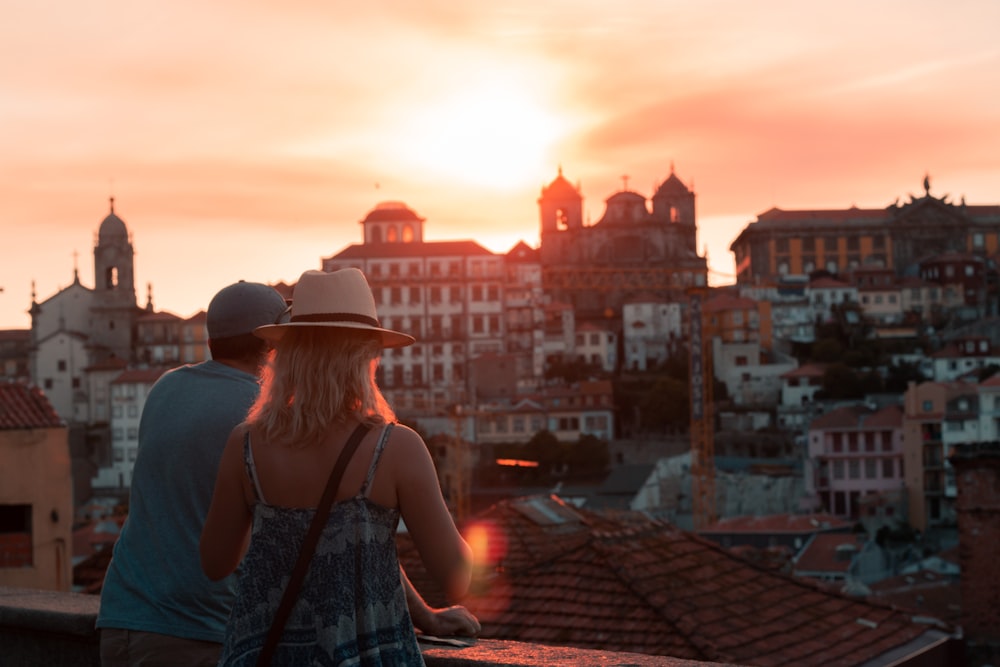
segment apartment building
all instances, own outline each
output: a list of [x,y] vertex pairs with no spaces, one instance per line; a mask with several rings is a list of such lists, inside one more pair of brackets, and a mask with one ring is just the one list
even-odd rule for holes
[[904,482],[903,410],[898,406],[892,405],[879,409],[860,404],[838,408],[816,418],[809,424],[807,440],[808,454],[805,464],[805,484],[807,494],[818,500],[819,505],[835,515],[843,518],[858,519],[862,518],[862,507],[880,508],[887,518],[905,519],[905,507],[891,503],[863,503],[863,498],[875,495],[895,499]]
[[541,336],[529,329],[542,319],[540,268],[524,247],[518,246],[512,252],[511,261],[469,240],[431,242],[424,240],[424,220],[402,202],[382,202],[362,219],[363,243],[354,244],[322,260],[322,271],[333,271],[351,266],[360,269],[368,277],[383,325],[411,333],[418,339],[414,346],[384,352],[379,369],[379,382],[385,394],[401,414],[432,412],[453,405],[475,402],[468,383],[470,361],[484,355],[505,355],[513,348],[533,378],[542,366]]

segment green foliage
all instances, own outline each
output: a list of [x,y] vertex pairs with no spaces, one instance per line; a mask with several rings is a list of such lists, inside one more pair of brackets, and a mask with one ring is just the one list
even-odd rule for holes
[[810,356],[811,360],[817,363],[833,363],[838,362],[843,354],[843,346],[840,341],[835,338],[828,337],[818,340],[814,343],[810,352]]
[[827,367],[822,378],[822,388],[817,393],[817,398],[824,399],[861,399],[868,390],[859,374],[843,363],[835,363]]
[[928,380],[920,371],[917,363],[903,362],[890,365],[886,370],[886,375],[884,387],[887,392],[897,393],[901,393],[905,392],[910,381],[920,383]]

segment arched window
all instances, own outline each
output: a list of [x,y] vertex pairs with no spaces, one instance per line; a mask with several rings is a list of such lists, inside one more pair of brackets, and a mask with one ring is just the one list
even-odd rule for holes
[[374,243],[382,243],[382,231],[380,227],[374,226],[371,231],[371,241]]
[[390,243],[395,243],[398,239],[398,234],[397,229],[393,226],[387,227],[387,234],[386,241]]
[[403,227],[402,238],[403,243],[409,243],[413,242],[414,233],[413,232],[413,227],[408,224]]

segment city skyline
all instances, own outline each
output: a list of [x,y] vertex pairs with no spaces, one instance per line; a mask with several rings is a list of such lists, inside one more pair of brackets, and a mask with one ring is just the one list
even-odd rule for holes
[[538,247],[538,195],[559,173],[582,188],[586,220],[596,222],[604,212],[604,200],[625,187],[649,197],[672,170],[697,194],[698,252],[707,251],[714,285],[732,282],[733,258],[727,247],[747,224],[769,208],[879,208],[920,193],[928,175],[932,194],[976,204],[1000,204],[999,50],[992,42],[1000,6],[982,2],[850,2],[828,7],[772,0],[750,6],[727,0],[691,6],[643,1],[627,8],[556,1],[485,8],[472,3],[379,3],[337,14],[327,3],[245,4],[138,3],[108,1],[98,7],[10,5],[2,32],[9,56],[0,62],[0,112],[6,131],[0,219],[6,241],[0,251],[0,328],[28,328],[32,281],[39,302],[71,284],[75,265],[84,284],[93,287],[93,240],[111,196],[134,238],[137,300],[143,305],[151,282],[155,307],[187,318],[203,308],[218,287],[238,279],[291,282],[325,258],[362,239],[359,222],[382,200],[403,201],[426,221],[427,240],[472,239],[501,254],[521,240]]

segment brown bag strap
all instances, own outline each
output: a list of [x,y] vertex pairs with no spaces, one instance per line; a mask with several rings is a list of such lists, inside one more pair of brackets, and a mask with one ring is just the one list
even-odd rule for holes
[[261,667],[270,665],[275,648],[283,633],[284,628],[300,589],[320,535],[329,515],[342,477],[346,467],[360,443],[371,427],[367,424],[359,424],[350,437],[339,456],[332,471],[308,532],[303,540],[295,567],[289,580],[256,664]]

